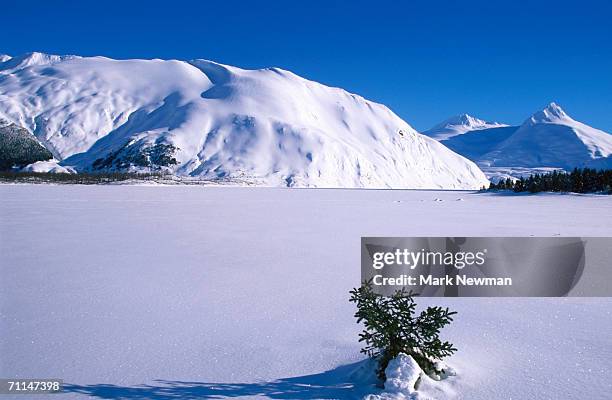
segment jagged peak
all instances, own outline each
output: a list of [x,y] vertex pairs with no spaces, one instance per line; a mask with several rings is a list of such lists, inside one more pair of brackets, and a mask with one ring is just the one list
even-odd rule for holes
[[485,128],[497,126],[507,126],[501,123],[490,121],[486,121],[470,115],[466,113],[461,114],[455,115],[445,120],[431,128],[430,131],[446,128],[460,127],[471,128]]
[[536,123],[552,123],[557,122],[560,120],[571,120],[571,118],[556,102],[552,102],[543,109],[533,114],[527,121],[527,123],[535,124]]
[[472,116],[466,113],[455,115],[445,120],[438,125],[438,127],[449,126],[455,126],[459,125],[464,126],[478,126],[483,125],[488,123],[481,119]]
[[438,140],[444,140],[456,135],[475,130],[479,130],[498,127],[504,127],[508,125],[496,122],[486,121],[472,116],[466,113],[462,113],[451,117],[434,126],[428,130],[421,132],[424,134]]

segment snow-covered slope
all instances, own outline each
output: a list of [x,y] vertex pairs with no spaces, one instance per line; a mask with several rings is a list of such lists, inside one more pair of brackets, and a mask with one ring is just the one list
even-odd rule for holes
[[519,128],[516,126],[504,126],[468,131],[462,134],[450,137],[444,140],[440,140],[442,144],[454,151],[472,160],[479,160],[485,154],[495,149],[515,132]]
[[302,78],[282,69],[245,70],[203,60],[186,62],[174,60],[114,60],[102,57],[56,56],[35,53],[7,59],[0,64],[0,116],[30,130],[65,165],[73,165],[80,170],[105,169],[140,169],[163,168],[177,174],[197,176],[209,179],[240,180],[275,186],[437,188],[462,189],[480,187],[487,182],[485,176],[474,163],[452,152],[437,142],[418,133],[386,107],[340,89],[328,87]]
[[423,134],[440,141],[448,139],[471,131],[494,128],[503,127],[508,125],[496,122],[489,122],[476,118],[464,113],[459,115],[454,116],[438,124],[426,131],[422,132]]
[[562,108],[555,103],[551,103],[544,109],[534,114],[529,118],[507,139],[501,143],[494,149],[477,160],[482,166],[501,167],[555,167],[567,169],[588,166],[595,164],[601,167],[612,168],[612,161],[609,157],[612,153],[612,135],[574,120],[564,112]]

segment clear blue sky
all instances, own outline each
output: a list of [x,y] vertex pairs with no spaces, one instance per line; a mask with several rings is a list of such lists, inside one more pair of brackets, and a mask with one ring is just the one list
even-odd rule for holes
[[603,1],[541,1],[528,3],[520,1],[317,1],[190,1],[138,2],[114,1],[14,1],[3,3],[0,30],[0,52],[14,55],[34,51],[62,54],[101,55],[117,58],[204,58],[247,68],[278,66],[322,83],[341,87],[387,105],[417,129],[422,130],[451,115],[466,112],[482,118],[517,124],[551,101],[559,102],[574,118],[612,133],[612,6]]

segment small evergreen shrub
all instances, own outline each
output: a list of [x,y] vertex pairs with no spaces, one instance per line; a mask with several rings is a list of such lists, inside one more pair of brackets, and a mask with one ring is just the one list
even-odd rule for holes
[[416,315],[416,304],[414,298],[417,294],[408,292],[404,289],[396,291],[393,296],[387,297],[376,294],[372,289],[371,280],[361,286],[350,291],[350,302],[356,303],[357,309],[355,315],[358,324],[363,322],[364,328],[358,340],[366,345],[360,351],[378,360],[378,376],[383,382],[386,378],[385,370],[390,360],[402,353],[412,356],[424,371],[429,374],[435,372],[435,362],[453,354],[457,349],[450,343],[446,341],[442,342],[439,337],[440,330],[453,321],[452,316],[457,312],[451,312],[448,308],[436,307],[429,307]]

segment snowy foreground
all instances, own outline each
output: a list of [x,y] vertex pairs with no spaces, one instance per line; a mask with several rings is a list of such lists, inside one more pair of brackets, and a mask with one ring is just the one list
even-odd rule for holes
[[[0,377],[63,378],[67,392],[52,398],[94,397],[99,398],[158,399],[240,397],[267,397],[279,399],[350,398],[381,392],[365,380],[363,356],[359,354],[353,304],[348,303],[348,290],[360,283],[360,236],[453,236],[520,235],[605,236],[611,234],[612,197],[598,196],[547,195],[519,196],[430,191],[321,190],[182,186],[92,186],[0,185]],[[420,299],[420,304],[445,304],[460,313],[444,334],[460,351],[447,361],[458,373],[441,383],[426,381],[422,391],[435,398],[496,399],[606,399],[612,390],[612,298],[478,299]]]

